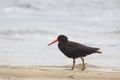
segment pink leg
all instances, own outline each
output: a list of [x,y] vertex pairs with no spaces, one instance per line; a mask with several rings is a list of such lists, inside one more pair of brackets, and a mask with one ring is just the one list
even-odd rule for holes
[[82,72],[85,68],[84,58],[82,57],[80,57],[82,61],[83,65]]
[[75,63],[75,59],[73,59],[73,63],[72,70],[74,70]]

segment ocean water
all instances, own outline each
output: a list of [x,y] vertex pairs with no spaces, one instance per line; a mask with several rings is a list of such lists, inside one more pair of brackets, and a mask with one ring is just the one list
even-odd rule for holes
[[[102,52],[102,54],[93,54],[86,57],[85,58],[85,62],[88,64],[104,67],[111,67],[120,68],[120,16],[120,0],[0,0],[0,54],[0,65],[9,65],[30,66],[46,66],[71,65],[73,60],[68,58],[62,54],[57,47],[57,43],[53,45],[48,47],[47,44],[56,39],[58,35],[63,34],[67,36],[68,36],[69,40],[75,41],[86,45],[100,48]],[[77,59],[77,64],[81,63],[81,59]]]

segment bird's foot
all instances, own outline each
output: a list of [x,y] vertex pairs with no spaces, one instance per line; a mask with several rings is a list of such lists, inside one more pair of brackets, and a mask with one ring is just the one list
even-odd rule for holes
[[84,67],[80,70],[83,71],[85,70],[85,67]]
[[74,68],[70,69],[73,70],[74,70]]

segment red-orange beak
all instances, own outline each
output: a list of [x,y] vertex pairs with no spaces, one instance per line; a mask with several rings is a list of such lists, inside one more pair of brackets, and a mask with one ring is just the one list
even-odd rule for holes
[[48,46],[49,46],[57,42],[59,40],[57,39],[48,44]]

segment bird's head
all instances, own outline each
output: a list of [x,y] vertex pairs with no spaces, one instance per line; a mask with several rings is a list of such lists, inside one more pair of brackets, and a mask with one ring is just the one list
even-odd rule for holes
[[64,42],[64,43],[68,41],[68,38],[64,35],[60,35],[56,38],[58,39],[56,39],[47,45],[49,46],[59,41],[60,42]]

